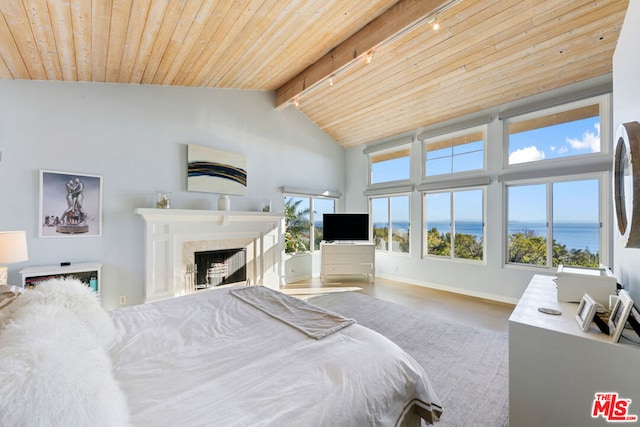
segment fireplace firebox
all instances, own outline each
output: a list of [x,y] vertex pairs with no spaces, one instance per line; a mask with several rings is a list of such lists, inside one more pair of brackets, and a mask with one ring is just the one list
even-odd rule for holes
[[205,289],[231,283],[244,282],[247,280],[246,271],[246,248],[236,248],[232,249],[228,249],[204,251],[194,253],[194,263],[196,267],[195,282],[195,289]]

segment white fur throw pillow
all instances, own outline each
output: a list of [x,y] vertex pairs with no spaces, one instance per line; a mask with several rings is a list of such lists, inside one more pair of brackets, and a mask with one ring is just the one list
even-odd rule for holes
[[31,290],[23,293],[8,308],[8,316],[12,316],[14,311],[21,307],[37,303],[64,307],[76,315],[89,329],[93,333],[100,344],[105,349],[109,347],[115,338],[116,331],[112,319],[101,306],[98,297],[92,290],[77,279],[52,279],[41,283]]
[[74,311],[57,304],[49,304],[39,301],[27,305],[23,304],[14,308],[11,318],[0,332],[0,426],[126,426],[130,424],[125,396],[112,375],[112,365],[106,349],[99,344],[94,334]]
[[24,289],[16,286],[8,285],[0,285],[0,309],[6,307],[10,304],[19,296],[24,292]]

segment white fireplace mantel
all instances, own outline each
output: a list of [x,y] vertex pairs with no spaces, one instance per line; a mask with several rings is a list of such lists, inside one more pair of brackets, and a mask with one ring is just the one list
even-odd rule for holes
[[253,267],[248,275],[253,283],[278,288],[284,284],[283,245],[284,214],[259,212],[139,208],[133,211],[142,217],[146,223],[145,238],[145,302],[174,297],[185,293],[185,271],[182,254],[184,243],[191,242],[213,241],[218,242],[251,241],[253,250]]

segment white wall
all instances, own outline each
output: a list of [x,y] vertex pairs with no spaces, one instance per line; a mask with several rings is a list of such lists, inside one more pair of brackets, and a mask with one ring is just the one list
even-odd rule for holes
[[[613,58],[613,73],[614,95],[613,99],[614,123],[615,128],[622,123],[633,121],[640,121],[640,57],[637,44],[640,39],[640,28],[638,24],[640,20],[640,2],[630,1],[621,34]],[[632,298],[636,301],[640,301],[640,270],[638,266],[640,262],[640,249],[635,248],[624,248],[618,241],[619,234],[617,228],[614,227],[616,235],[614,249],[614,272],[620,283],[629,288]]]
[[[9,283],[20,283],[19,270],[27,266],[56,265],[63,261],[78,262],[102,261],[102,296],[105,307],[116,307],[119,295],[125,295],[129,304],[142,302],[144,221],[132,212],[136,207],[153,207],[155,190],[171,191],[173,208],[217,209],[217,194],[186,192],[186,144],[193,143],[247,155],[248,187],[246,196],[231,196],[232,210],[258,210],[262,198],[272,199],[272,211],[283,212],[283,200],[279,187],[284,185],[300,187],[343,190],[344,182],[344,150],[294,108],[275,111],[272,92],[82,83],[61,83],[0,80],[0,198],[2,205],[0,216],[0,230],[27,230],[30,261],[9,266]],[[38,238],[38,213],[39,173],[41,169],[103,176],[103,237],[55,238]]]

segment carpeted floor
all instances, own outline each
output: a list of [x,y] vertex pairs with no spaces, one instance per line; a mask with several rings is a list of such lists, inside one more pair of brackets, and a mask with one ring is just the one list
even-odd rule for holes
[[462,427],[468,426],[479,427],[508,426],[508,335],[477,327],[473,327],[441,319],[413,309],[354,292],[344,292],[316,296],[309,299],[310,303],[336,312],[354,319],[360,324],[376,331],[392,340],[415,358],[425,369],[444,408],[442,420],[436,425]]

